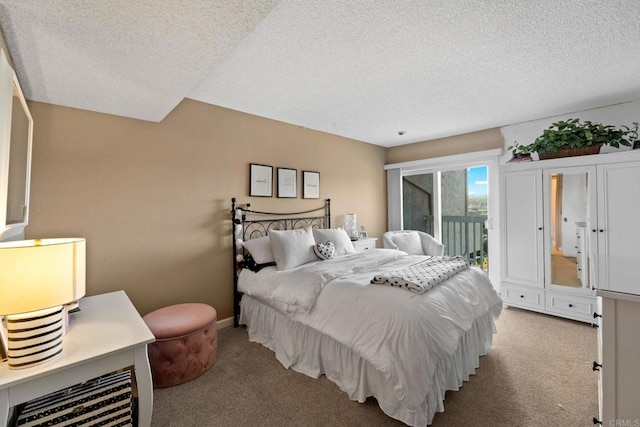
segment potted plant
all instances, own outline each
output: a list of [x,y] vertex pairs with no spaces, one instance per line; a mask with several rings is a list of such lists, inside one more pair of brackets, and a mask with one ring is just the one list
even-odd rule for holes
[[514,153],[530,153],[537,152],[540,159],[544,159],[591,154],[598,154],[602,145],[609,145],[617,148],[622,145],[631,146],[638,138],[638,123],[634,121],[632,129],[626,126],[619,127],[588,121],[582,122],[578,119],[568,119],[568,120],[555,122],[538,137],[532,144],[514,147]]
[[525,161],[529,161],[533,159],[531,159],[531,154],[525,147],[520,145],[516,140],[513,145],[508,147],[507,149],[512,151],[512,158],[507,162],[510,163]]

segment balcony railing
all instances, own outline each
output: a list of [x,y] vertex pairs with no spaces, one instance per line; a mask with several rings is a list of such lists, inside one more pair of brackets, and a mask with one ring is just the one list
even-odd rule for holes
[[[442,216],[441,240],[445,247],[445,255],[461,255],[469,258],[472,264],[482,267],[484,270],[488,270],[487,236],[487,232],[484,227],[484,223],[487,218],[486,215],[460,216],[445,216]],[[426,232],[433,234],[433,216],[426,216]]]

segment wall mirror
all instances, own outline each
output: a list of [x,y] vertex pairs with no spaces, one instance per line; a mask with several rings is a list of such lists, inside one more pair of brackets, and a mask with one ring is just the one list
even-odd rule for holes
[[551,172],[548,176],[547,189],[548,213],[547,253],[551,260],[548,271],[547,279],[553,285],[561,286],[565,288],[586,289],[591,289],[590,280],[590,257],[589,226],[591,219],[591,204],[589,170],[582,169],[574,171]]
[[28,206],[31,148],[33,121],[16,78],[14,78],[13,90],[10,143],[7,194],[6,225],[22,224],[27,222]]
[[4,51],[0,49],[0,240],[14,240],[24,238],[24,230],[28,222],[28,213],[33,127],[33,121],[16,75],[9,63]]

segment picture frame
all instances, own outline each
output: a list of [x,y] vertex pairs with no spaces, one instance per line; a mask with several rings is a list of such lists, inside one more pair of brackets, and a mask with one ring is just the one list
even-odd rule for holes
[[362,229],[359,232],[359,239],[364,239],[368,238],[368,234],[366,230]]
[[283,168],[278,167],[277,170],[277,198],[297,198],[297,169]]
[[266,165],[250,163],[250,181],[249,196],[260,197],[273,197],[273,167]]
[[302,171],[303,191],[303,199],[316,199],[320,198],[320,173],[315,171]]

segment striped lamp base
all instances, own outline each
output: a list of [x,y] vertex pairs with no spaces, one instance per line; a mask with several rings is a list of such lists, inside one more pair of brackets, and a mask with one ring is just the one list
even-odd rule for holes
[[10,369],[22,369],[53,360],[62,354],[64,330],[64,310],[62,306],[57,306],[51,308],[22,314],[5,316],[7,324],[7,349],[8,365]]

